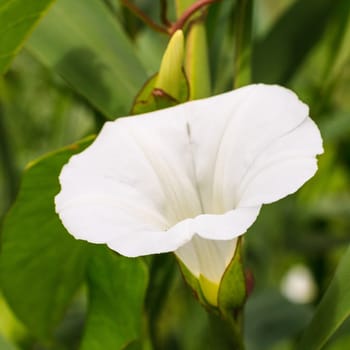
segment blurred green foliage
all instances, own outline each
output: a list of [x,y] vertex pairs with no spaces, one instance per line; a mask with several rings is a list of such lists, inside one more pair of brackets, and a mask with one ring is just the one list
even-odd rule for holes
[[[325,154],[320,157],[318,174],[298,193],[279,202],[264,207],[257,221],[245,236],[245,263],[255,277],[254,290],[248,300],[245,312],[245,334],[247,350],[298,350],[298,342],[333,276],[338,262],[350,243],[350,4],[347,0],[304,1],[300,0],[262,0],[255,2],[252,34],[252,80],[282,84],[293,89],[310,107],[310,114],[320,127],[324,140]],[[151,348],[173,350],[225,349],[225,330],[219,320],[211,318],[192,297],[190,290],[186,288],[172,255],[163,255],[126,264],[125,260],[103,250],[92,252],[88,244],[83,248],[91,258],[61,275],[60,269],[70,265],[59,251],[73,249],[64,245],[70,238],[53,218],[52,204],[40,171],[44,168],[50,169],[51,191],[55,191],[60,166],[68,156],[66,148],[56,154],[61,163],[45,158],[28,170],[19,196],[28,196],[28,189],[34,194],[32,203],[28,199],[27,209],[33,217],[36,210],[45,212],[45,217],[33,223],[37,228],[30,229],[24,217],[12,215],[19,209],[15,204],[5,222],[0,254],[0,287],[5,297],[0,297],[0,350],[25,349],[78,349],[82,339],[83,349],[117,349],[121,343],[128,349],[146,349]],[[157,72],[168,38],[148,28],[116,0],[57,0],[34,32],[0,81],[0,213],[1,221],[17,194],[21,175],[27,163],[38,157],[97,132],[105,120],[127,114],[137,93],[148,78]],[[206,22],[212,94],[232,89],[235,56],[233,38],[236,1],[223,0],[210,6]],[[299,304],[288,299],[281,293],[281,283],[288,270],[297,264],[302,264],[310,270],[317,288],[316,296],[307,303]],[[350,324],[346,321],[324,348],[330,350],[349,349]],[[135,4],[159,23],[160,7],[158,1],[136,0]],[[116,334],[121,325],[126,327],[115,343],[93,343],[109,334]],[[31,246],[16,246],[15,240],[36,234]],[[117,276],[126,278],[127,273],[137,274],[138,287],[126,279],[123,283]],[[170,19],[175,19],[175,6],[168,0]],[[55,269],[44,258],[52,255],[57,257]],[[128,304],[139,319],[127,319]],[[68,291],[64,296],[56,290],[63,282]],[[54,298],[56,305],[52,309],[45,295]],[[63,280],[74,273],[73,285]],[[59,243],[55,238],[61,231],[63,239]],[[48,239],[38,244],[40,234]],[[121,283],[128,284],[129,289],[121,290]],[[147,301],[141,316],[143,298]],[[147,289],[147,267],[150,279]],[[22,45],[24,36],[15,44]],[[5,1],[0,1],[0,19],[2,6]],[[346,268],[342,278],[350,278],[346,273]],[[50,329],[48,340],[45,327]],[[48,230],[55,233],[46,237]],[[0,21],[0,34],[4,23]]]

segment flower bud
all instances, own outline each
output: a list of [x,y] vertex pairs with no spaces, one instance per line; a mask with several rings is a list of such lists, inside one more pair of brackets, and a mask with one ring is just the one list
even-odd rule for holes
[[182,71],[184,56],[184,36],[182,30],[177,30],[173,35],[171,39],[163,56],[160,68],[154,88],[162,91],[176,100],[181,101],[181,91],[183,76],[183,71]]
[[233,256],[231,260],[228,264],[219,281],[212,281],[205,275],[205,271],[198,276],[193,275],[179,257],[178,258],[181,270],[186,281],[190,286],[200,302],[207,308],[216,310],[223,315],[229,314],[242,307],[246,299],[247,294],[246,281],[241,256],[241,243],[242,239],[239,238],[234,248]]

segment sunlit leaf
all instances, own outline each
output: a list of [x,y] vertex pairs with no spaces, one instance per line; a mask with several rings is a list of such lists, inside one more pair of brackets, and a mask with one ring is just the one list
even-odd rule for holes
[[131,43],[123,31],[117,20],[105,6],[102,1],[96,0],[77,1],[65,0],[57,0],[47,17],[43,20],[34,33],[27,46],[44,64],[59,73],[76,91],[82,95],[108,118],[113,119],[119,116],[127,115],[131,108],[133,99],[147,78],[144,69],[136,55]]
[[0,74],[4,73],[12,60],[21,48],[25,40],[33,28],[45,13],[49,6],[54,0],[38,0],[34,1],[22,0],[0,0]]
[[123,257],[110,250],[103,246],[97,246],[91,259],[88,266],[89,308],[86,324],[85,334],[82,343],[81,350],[115,350],[124,349],[126,346],[139,338],[141,333],[142,308],[148,280],[147,268],[141,259],[129,258]]
[[299,345],[298,346],[298,350],[314,350],[321,349],[340,326],[350,315],[350,247],[341,260],[334,276],[326,292],[317,308],[310,325],[306,329]]
[[45,339],[49,338],[54,327],[61,319],[67,306],[83,279],[87,254],[87,244],[76,240],[66,232],[55,212],[54,205],[54,197],[59,191],[58,176],[62,167],[72,155],[84,149],[91,141],[84,141],[47,156],[32,164],[25,172],[17,200],[5,219],[3,226],[0,259],[0,283],[4,296],[18,318],[38,337]]

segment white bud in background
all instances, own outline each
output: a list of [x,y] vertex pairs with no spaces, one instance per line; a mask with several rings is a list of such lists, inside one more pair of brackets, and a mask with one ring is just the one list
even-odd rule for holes
[[294,303],[298,303],[303,304],[312,302],[316,296],[317,292],[317,287],[311,272],[306,266],[299,264],[291,267],[287,272],[283,278],[281,282],[281,293],[289,300]]

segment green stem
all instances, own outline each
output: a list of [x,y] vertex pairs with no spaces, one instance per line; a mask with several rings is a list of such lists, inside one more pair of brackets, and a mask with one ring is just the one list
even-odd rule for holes
[[193,23],[188,32],[186,44],[186,51],[185,68],[190,88],[190,100],[204,98],[210,96],[211,92],[210,71],[209,67],[207,41],[205,26],[203,22],[200,20],[194,23]]
[[215,335],[216,348],[220,349],[235,350],[243,350],[245,349],[243,341],[243,333],[241,327],[241,322],[237,321],[234,317],[229,316],[224,319],[212,313],[209,314],[209,318],[211,330]]
[[234,67],[234,82],[233,87],[236,88],[249,84],[251,81],[251,47],[252,25],[253,0],[237,0],[235,11],[235,26],[234,30],[235,40]]
[[234,320],[233,318],[229,321],[231,332],[232,332],[233,348],[231,349],[240,350],[244,350],[245,348],[243,339],[243,335],[242,322],[240,321]]

